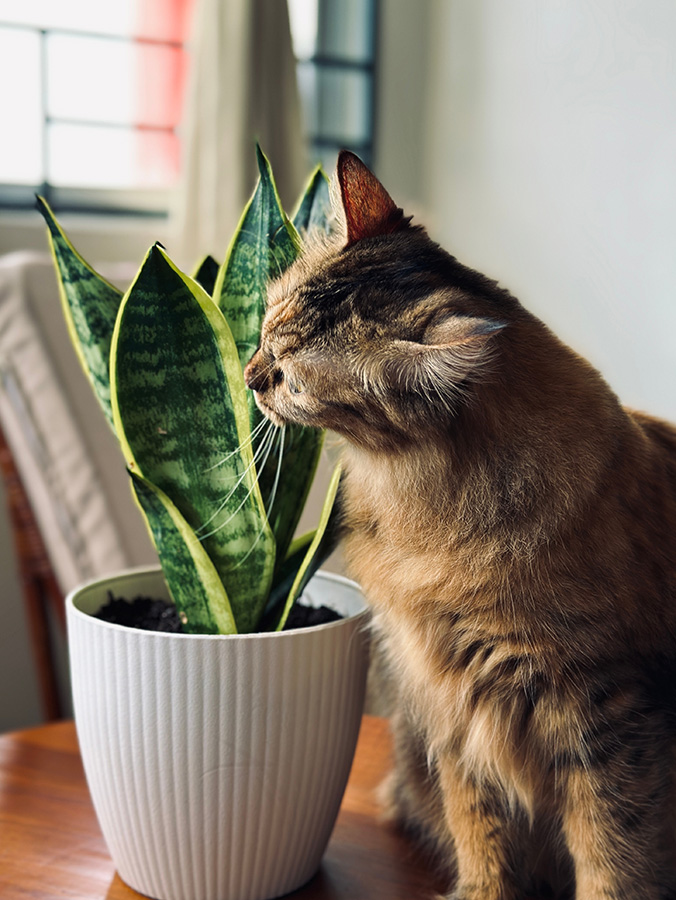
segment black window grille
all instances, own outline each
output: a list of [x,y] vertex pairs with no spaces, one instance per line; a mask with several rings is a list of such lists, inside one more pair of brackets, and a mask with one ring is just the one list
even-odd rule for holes
[[338,150],[345,147],[354,151],[369,165],[373,163],[376,90],[376,65],[378,22],[378,0],[318,0],[314,41],[297,53],[299,83],[310,144],[314,156],[329,170],[333,167]]
[[[176,121],[164,120],[153,111],[146,119],[142,109],[129,116],[118,115],[103,102],[95,115],[89,110],[78,116],[77,101],[70,110],[52,96],[52,77],[67,70],[67,54],[72,51],[103,55],[141,49],[150,54],[163,54],[165,64],[176,67],[184,51],[181,43],[176,41],[53,27],[40,28],[30,24],[0,22],[0,36],[6,41],[21,41],[31,48],[31,61],[38,69],[35,88],[28,97],[35,125],[27,141],[26,134],[16,133],[16,139],[30,145],[24,149],[32,155],[32,167],[37,177],[23,180],[0,165],[0,207],[19,209],[33,207],[35,191],[39,192],[60,210],[149,215],[163,215],[166,204],[165,185],[107,184],[103,178],[97,185],[96,177],[82,184],[58,177],[54,171],[56,159],[64,157],[58,153],[59,142],[81,138],[85,143],[98,135],[102,140],[107,136],[114,145],[133,137],[163,150],[154,157],[153,167],[160,158],[168,169],[172,157],[177,157]],[[166,173],[155,180],[170,182],[170,177]],[[71,78],[79,68],[73,65]]]
[[[290,0],[298,76],[306,126],[313,157],[331,171],[339,148],[353,149],[368,165],[373,163],[374,142],[376,57],[378,24],[378,0]],[[176,41],[84,31],[0,21],[0,38],[33,41],[38,70],[33,98],[36,140],[30,148],[37,176],[26,180],[6,178],[0,149],[0,208],[25,209],[34,206],[34,194],[39,191],[60,211],[98,212],[155,216],[166,215],[167,189],[135,185],[105,186],[94,183],[76,186],[54,176],[54,136],[69,129],[71,137],[77,128],[81,136],[104,130],[110,135],[143,135],[146,141],[173,142],[177,149],[176,121],[136,118],[129,120],[116,119],[104,105],[100,115],[82,117],[55,109],[50,94],[50,54],[60,41],[87,41],[103,48],[146,48],[167,54],[183,55],[183,45]],[[296,41],[299,21],[307,34],[308,16],[315,21],[309,21],[309,39]]]

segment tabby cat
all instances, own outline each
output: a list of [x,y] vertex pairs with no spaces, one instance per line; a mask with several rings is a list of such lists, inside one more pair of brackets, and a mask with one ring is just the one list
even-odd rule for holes
[[405,216],[375,177],[353,154],[339,156],[336,180],[343,228],[335,239],[314,245],[271,287],[260,345],[244,373],[262,411],[277,424],[292,422],[329,429],[345,437],[343,499],[348,567],[364,588],[399,694],[394,726],[397,761],[388,783],[388,809],[394,817],[433,847],[452,873],[452,900],[516,900],[543,888],[582,900],[663,900],[676,897],[676,428],[623,407],[595,369],[563,344],[506,290],[456,261]]

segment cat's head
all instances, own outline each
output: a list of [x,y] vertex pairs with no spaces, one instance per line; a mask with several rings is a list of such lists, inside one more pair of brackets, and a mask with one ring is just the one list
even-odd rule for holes
[[311,245],[298,261],[269,288],[267,311],[262,326],[260,346],[245,369],[245,378],[261,410],[277,424],[292,422],[334,430],[359,444],[376,447],[408,440],[421,429],[444,427],[462,401],[494,365],[496,344],[516,301],[482,276],[465,268],[431,241],[422,228],[412,225],[368,168],[353,153],[340,153],[334,186],[336,212],[343,224],[335,238]]

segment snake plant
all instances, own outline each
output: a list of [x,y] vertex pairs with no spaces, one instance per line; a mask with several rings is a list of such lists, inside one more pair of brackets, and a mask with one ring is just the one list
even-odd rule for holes
[[45,200],[38,197],[38,206],[46,221],[65,315],[73,344],[107,419],[119,439],[134,492],[158,552],[165,578],[186,630],[192,633],[247,633],[263,629],[281,629],[294,602],[330,547],[332,510],[340,476],[335,470],[316,531],[295,539],[294,534],[314,476],[323,440],[322,432],[294,425],[279,430],[262,417],[244,383],[243,368],[258,344],[268,280],[284,271],[301,250],[301,236],[313,228],[326,228],[329,205],[326,176],[318,169],[313,175],[291,221],[282,210],[269,162],[258,148],[259,181],[220,266],[209,256],[189,276],[180,271],[159,243],[150,248],[130,289],[124,294],[105,280],[76,252]]

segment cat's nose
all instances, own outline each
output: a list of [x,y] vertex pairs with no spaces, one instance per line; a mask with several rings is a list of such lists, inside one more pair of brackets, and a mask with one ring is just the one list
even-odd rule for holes
[[247,387],[256,392],[261,392],[266,389],[268,380],[266,375],[264,369],[257,365],[254,358],[247,363],[244,370],[244,379]]

